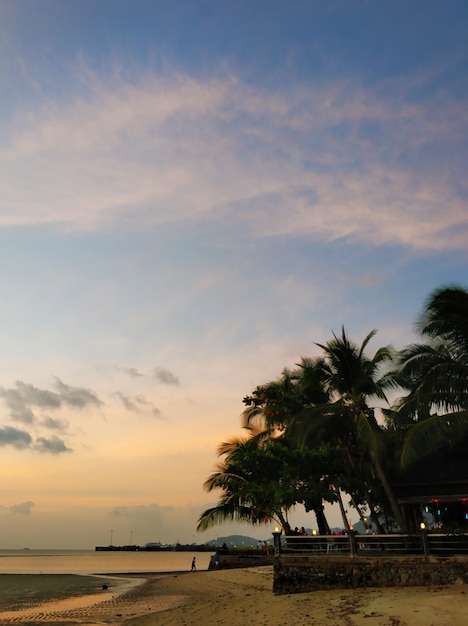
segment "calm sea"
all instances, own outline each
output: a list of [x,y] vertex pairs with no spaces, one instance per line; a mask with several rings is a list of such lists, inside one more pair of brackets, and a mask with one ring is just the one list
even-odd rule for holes
[[92,550],[0,550],[0,573],[7,574],[35,574],[39,573],[56,574],[70,573],[75,574],[130,573],[181,571],[190,570],[192,558],[196,556],[197,570],[207,570],[210,560],[211,552],[97,552]]

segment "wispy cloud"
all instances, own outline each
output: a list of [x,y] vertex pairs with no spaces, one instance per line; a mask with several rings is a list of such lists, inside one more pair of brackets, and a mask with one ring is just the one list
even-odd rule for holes
[[5,403],[10,410],[10,415],[11,419],[27,424],[33,424],[37,418],[30,407],[41,409],[56,410],[63,406],[79,409],[89,406],[100,407],[102,403],[95,393],[87,389],[80,387],[73,387],[62,382],[59,378],[55,377],[55,386],[58,391],[53,391],[45,389],[41,389],[31,384],[19,380],[15,382],[15,387],[10,389],[0,387],[0,397],[4,399]]
[[24,399],[18,391],[13,389],[5,390],[7,389],[0,389],[0,397],[4,398],[6,404],[10,410],[10,416],[12,420],[26,424],[33,424],[35,421],[35,416],[31,409],[26,406]]
[[73,450],[67,446],[63,440],[54,435],[53,437],[47,438],[42,436],[37,438],[34,447],[34,449],[41,453],[45,453],[49,454],[56,455],[67,452],[72,452]]
[[16,449],[21,450],[30,447],[32,441],[32,437],[28,432],[21,430],[8,426],[0,427],[0,446],[4,446],[9,445]]
[[153,503],[148,505],[139,505],[134,507],[124,506],[116,507],[109,512],[109,515],[116,517],[126,517],[132,519],[152,518],[152,520],[161,521],[164,512],[172,512],[175,508],[171,506],[163,506]]
[[172,537],[174,542],[180,540],[178,539],[187,535],[184,529],[187,520],[191,520],[191,527],[194,528],[196,524],[196,520],[201,511],[201,508],[194,509],[190,507],[167,506],[155,503],[132,506],[118,506],[109,511],[108,515],[114,519],[114,524],[133,529],[134,533],[134,537],[146,537],[147,541],[151,541],[155,542],[160,541],[164,537]]
[[4,426],[0,428],[0,447],[9,446],[18,450],[32,449],[41,453],[56,455],[66,452],[72,452],[73,450],[67,446],[63,440],[54,435],[49,438],[42,436],[37,437],[35,441],[31,435],[26,431],[17,429],[9,426]]
[[132,412],[139,413],[143,413],[148,412],[154,416],[159,416],[161,412],[158,408],[153,405],[144,395],[140,394],[132,396],[125,395],[121,392],[115,392],[114,395],[119,399],[126,410]]
[[42,423],[46,428],[53,430],[64,432],[68,430],[69,424],[68,420],[58,418],[57,419],[50,417],[45,417]]
[[341,238],[378,243],[398,243],[422,249],[466,247],[467,226],[460,159],[451,156],[461,147],[467,119],[465,103],[442,93],[417,100],[410,97],[414,86],[412,79],[387,81],[368,89],[352,79],[334,83],[291,88],[287,94],[251,87],[234,77],[201,81],[182,74],[171,81],[147,74],[131,84],[118,79],[103,80],[87,71],[83,75],[89,86],[80,99],[36,105],[8,132],[0,158],[4,179],[0,200],[9,211],[0,212],[0,225],[54,223],[81,229],[97,228],[110,221],[120,222],[137,213],[142,227],[182,220],[222,219],[224,223],[243,224],[252,237],[303,235],[334,240]]
[[55,387],[57,391],[39,388],[32,384],[17,380],[14,388],[6,388],[0,387],[0,395],[9,410],[9,416],[11,420],[21,423],[30,430],[34,430],[34,436],[25,430],[21,430],[10,426],[0,427],[0,446],[8,445],[19,450],[31,449],[41,453],[56,455],[73,451],[64,441],[55,435],[50,437],[35,433],[42,428],[53,430],[63,433],[68,430],[69,422],[63,418],[53,418],[48,415],[42,415],[42,411],[55,411],[65,408],[82,410],[86,408],[100,408],[103,403],[94,392],[82,387],[75,387],[64,383],[59,378],[55,377]]
[[178,377],[173,374],[172,372],[165,368],[159,367],[154,368],[154,374],[157,379],[162,383],[168,385],[179,386],[179,381]]
[[89,406],[100,407],[103,403],[97,396],[95,393],[87,389],[80,387],[75,387],[64,383],[57,377],[55,377],[55,385],[58,390],[58,396],[63,404],[75,408],[82,409]]
[[27,501],[10,506],[9,509],[10,513],[17,515],[30,515],[33,507],[35,506],[35,503],[31,501]]
[[133,400],[127,396],[120,392],[116,392],[115,394],[121,401],[123,405],[126,410],[136,412],[140,412],[140,408],[135,401],[136,400]]
[[132,368],[123,368],[123,371],[128,374],[128,376],[132,378],[137,378],[145,376],[135,368],[131,367]]

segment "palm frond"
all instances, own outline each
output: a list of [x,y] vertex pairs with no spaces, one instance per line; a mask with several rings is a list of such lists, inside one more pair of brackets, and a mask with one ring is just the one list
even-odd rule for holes
[[[364,351],[369,343],[372,339],[377,333],[377,329],[372,329],[374,330],[370,331],[363,341],[360,348],[358,353],[358,357],[361,361],[364,355]],[[343,331],[344,333],[344,328]]]
[[216,506],[205,510],[199,517],[196,529],[198,531],[204,531],[217,525],[228,522],[240,522],[251,521],[251,508],[228,501],[226,502],[222,502]]
[[382,429],[378,425],[373,415],[366,414],[363,410],[359,414],[356,425],[359,440],[364,444],[372,459],[378,459],[381,453],[381,449],[384,445]]
[[447,448],[461,440],[468,434],[468,410],[465,410],[444,415],[433,415],[413,425],[409,431],[402,447],[401,454],[401,465],[404,467],[438,449],[443,448]]

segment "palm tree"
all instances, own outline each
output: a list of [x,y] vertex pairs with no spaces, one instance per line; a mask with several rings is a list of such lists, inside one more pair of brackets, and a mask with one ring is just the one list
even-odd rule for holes
[[283,459],[284,452],[260,430],[253,428],[246,438],[233,438],[221,444],[218,448],[218,453],[223,459],[216,467],[214,472],[205,482],[204,487],[209,492],[219,488],[222,494],[216,506],[204,511],[198,521],[197,530],[205,530],[217,524],[227,521],[237,521],[257,524],[275,520],[287,533],[290,529],[288,518],[288,511],[296,502],[296,492],[295,477],[287,475],[284,470],[289,464],[289,459]]
[[395,407],[395,419],[398,425],[408,428],[402,451],[401,459],[403,467],[441,447],[449,446],[463,439],[468,433],[468,291],[460,286],[445,286],[434,291],[427,300],[424,311],[418,322],[417,327],[422,337],[426,339],[425,343],[410,345],[400,353],[398,376],[401,384],[410,389],[409,393],[398,401]]
[[242,414],[242,427],[247,428],[256,428],[269,436],[275,437],[285,432],[295,421],[296,417],[303,408],[303,400],[297,392],[297,384],[298,376],[286,367],[278,380],[258,386],[250,396],[246,396],[243,401],[246,407]]
[[[304,411],[304,427],[310,434],[319,428],[323,429],[343,447],[353,470],[359,474],[360,467],[365,465],[367,459],[381,486],[390,506],[394,517],[401,530],[405,529],[406,525],[393,493],[382,462],[383,454],[388,440],[384,429],[380,427],[376,419],[374,409],[368,405],[371,398],[387,402],[386,391],[395,386],[395,382],[387,375],[381,375],[382,366],[393,359],[393,349],[389,346],[380,348],[371,359],[365,355],[365,350],[377,331],[371,331],[360,346],[350,341],[343,327],[341,337],[333,335],[333,339],[325,344],[317,344],[323,351],[324,355],[321,366],[322,370],[322,383],[332,401],[309,408]],[[371,477],[367,476],[365,480],[369,483]],[[370,488],[367,496],[372,496]],[[370,497],[372,509],[374,503]]]
[[302,368],[294,371],[284,368],[280,379],[257,387],[251,395],[245,397],[243,401],[246,406],[242,416],[244,427],[249,428],[253,426],[261,429],[264,437],[288,450],[289,458],[288,469],[283,472],[289,475],[288,481],[296,483],[296,502],[304,505],[307,511],[313,511],[316,517],[320,534],[330,534],[330,528],[324,512],[323,500],[331,502],[336,500],[336,494],[330,486],[332,482],[330,475],[336,463],[337,454],[334,449],[318,439],[313,443],[308,441],[307,446],[303,439],[300,418],[305,405],[328,401],[328,396],[320,382],[319,370],[314,359],[302,359]]

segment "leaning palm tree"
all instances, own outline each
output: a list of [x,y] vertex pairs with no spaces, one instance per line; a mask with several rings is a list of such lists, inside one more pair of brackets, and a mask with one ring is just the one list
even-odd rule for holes
[[402,465],[405,466],[441,447],[449,446],[463,439],[468,433],[468,291],[460,286],[447,286],[438,289],[431,294],[426,303],[424,311],[416,326],[426,343],[409,345],[400,354],[398,376],[401,384],[411,391],[396,403],[394,416],[399,425],[408,429],[402,450]]
[[288,510],[296,503],[290,497],[291,490],[284,486],[282,490],[277,487],[281,477],[279,464],[263,431],[253,428],[246,438],[233,438],[221,444],[218,448],[218,453],[222,460],[215,468],[214,472],[204,483],[205,491],[221,490],[221,494],[217,505],[203,512],[198,521],[197,530],[205,530],[215,525],[229,521],[243,522],[258,524],[271,520],[276,521],[285,531],[289,531]]

